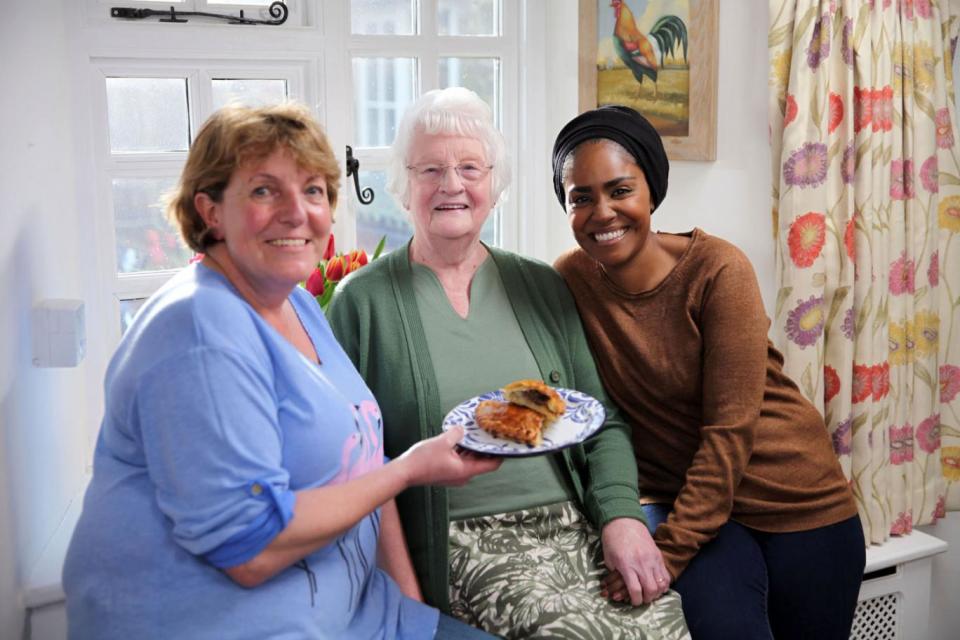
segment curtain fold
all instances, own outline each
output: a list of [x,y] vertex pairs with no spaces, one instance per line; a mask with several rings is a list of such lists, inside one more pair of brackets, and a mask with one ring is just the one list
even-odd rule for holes
[[889,535],[908,533],[914,525],[931,523],[960,506],[960,195],[960,174],[955,135],[956,120],[952,68],[960,21],[960,0],[770,0],[770,122],[773,169],[773,217],[778,285],[772,336],[786,358],[786,371],[824,415],[837,455],[854,491],[868,542],[881,544]]

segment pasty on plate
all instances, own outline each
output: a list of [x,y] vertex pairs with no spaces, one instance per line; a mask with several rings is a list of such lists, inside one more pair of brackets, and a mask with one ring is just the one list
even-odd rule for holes
[[503,388],[505,397],[509,402],[529,408],[543,415],[547,426],[563,415],[566,409],[565,403],[556,390],[550,387],[540,380],[527,379],[513,382]]
[[534,410],[515,404],[493,400],[485,400],[480,402],[475,410],[475,418],[478,425],[483,429],[496,436],[507,438],[523,444],[534,446],[540,445],[542,441],[541,435],[544,423],[544,416]]

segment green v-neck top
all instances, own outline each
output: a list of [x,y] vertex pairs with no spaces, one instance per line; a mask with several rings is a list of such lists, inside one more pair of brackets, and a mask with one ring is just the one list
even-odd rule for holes
[[[560,388],[578,389],[602,402],[607,418],[601,431],[583,443],[565,449],[554,455],[563,461],[563,475],[578,495],[577,506],[586,513],[597,530],[616,517],[643,519],[638,493],[637,467],[629,430],[601,384],[572,296],[557,272],[544,263],[493,247],[485,247],[493,260],[527,344],[539,367],[540,378]],[[408,247],[392,252],[349,274],[337,288],[327,314],[336,336],[376,398],[383,415],[385,455],[396,458],[419,441],[440,433],[443,418],[436,374],[415,293]],[[409,549],[425,601],[449,613],[449,535],[448,488],[441,486],[415,486],[395,498]],[[463,366],[472,368],[475,363],[464,361]]]
[[[413,287],[437,381],[441,409],[444,415],[464,400],[501,387],[517,379],[541,377],[536,361],[515,316],[495,262],[488,257],[479,267],[471,282],[469,311],[467,318],[461,318],[452,307],[438,279],[432,270],[422,264],[412,263]],[[555,455],[507,458],[497,471],[476,477],[464,486],[449,489],[449,515],[451,520],[509,512],[569,500],[576,500],[576,493],[567,483]]]

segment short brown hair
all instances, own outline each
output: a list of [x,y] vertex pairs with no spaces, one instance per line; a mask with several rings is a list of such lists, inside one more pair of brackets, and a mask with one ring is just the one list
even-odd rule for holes
[[183,239],[193,251],[202,252],[217,242],[193,204],[196,193],[205,192],[216,202],[220,202],[224,191],[234,171],[241,166],[264,159],[279,148],[287,149],[301,168],[316,172],[325,179],[331,211],[336,207],[340,175],[340,168],[326,135],[306,107],[295,103],[284,103],[257,108],[228,106],[217,111],[204,123],[192,144],[177,186],[167,197],[166,212],[171,222],[178,226]]

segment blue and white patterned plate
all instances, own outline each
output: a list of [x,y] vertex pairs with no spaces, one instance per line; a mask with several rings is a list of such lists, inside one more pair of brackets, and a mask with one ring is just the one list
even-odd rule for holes
[[594,398],[577,390],[559,388],[555,389],[566,403],[566,413],[544,431],[541,446],[531,446],[495,436],[484,430],[475,421],[475,410],[481,401],[488,400],[505,401],[502,390],[489,392],[463,402],[449,412],[442,423],[444,432],[456,425],[464,426],[465,433],[459,444],[466,449],[481,453],[502,456],[532,456],[554,451],[580,443],[597,431],[605,420],[605,411],[601,403]]

